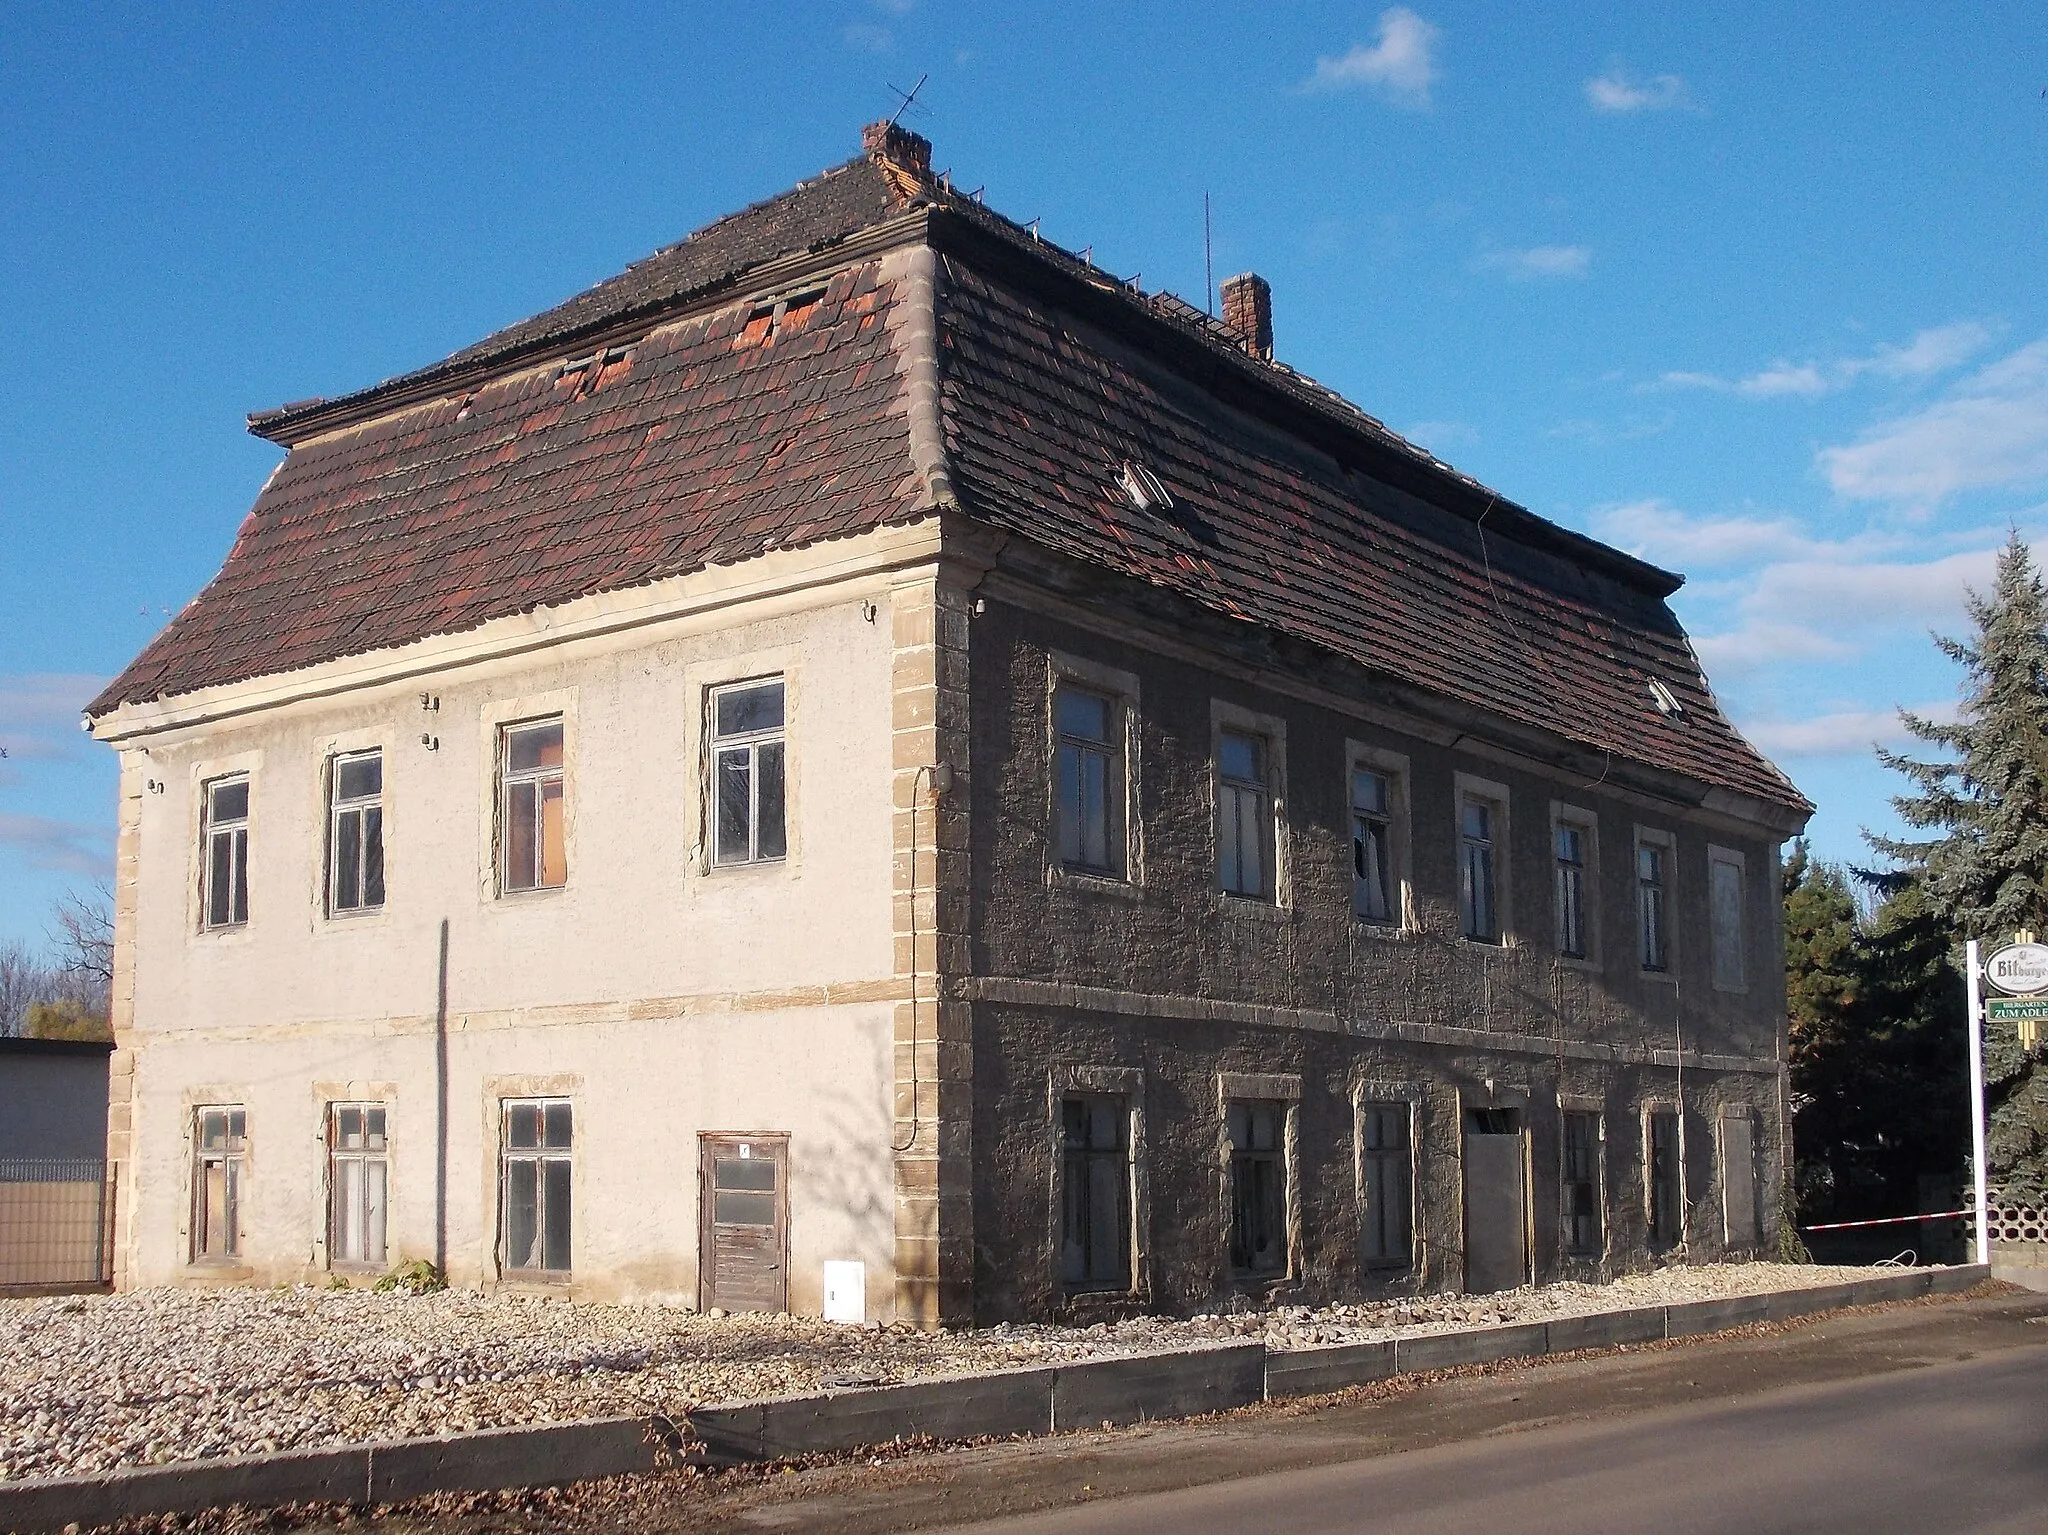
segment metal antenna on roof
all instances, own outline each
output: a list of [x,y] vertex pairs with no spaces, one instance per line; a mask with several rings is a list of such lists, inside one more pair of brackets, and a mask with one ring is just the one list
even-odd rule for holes
[[1205,270],[1205,305],[1210,318],[1214,318],[1214,295],[1210,193],[1205,188],[1204,197],[1204,248]]
[[888,89],[901,98],[901,103],[896,111],[888,121],[888,127],[894,127],[903,115],[910,110],[918,94],[929,78],[927,73],[921,74],[915,85],[907,93],[890,83]]

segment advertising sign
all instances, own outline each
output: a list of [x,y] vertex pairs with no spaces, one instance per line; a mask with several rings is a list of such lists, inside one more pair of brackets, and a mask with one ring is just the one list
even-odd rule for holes
[[1993,952],[1984,963],[1985,978],[1997,989],[2010,995],[2033,996],[2048,990],[2048,945],[2031,942],[2017,942]]

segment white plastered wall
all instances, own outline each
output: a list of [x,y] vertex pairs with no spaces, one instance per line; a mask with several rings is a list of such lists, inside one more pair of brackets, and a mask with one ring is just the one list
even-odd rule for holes
[[[144,782],[134,947],[135,1142],[128,1189],[137,1201],[124,1283],[301,1280],[324,1263],[321,1098],[388,1086],[392,1107],[391,1257],[435,1255],[436,1023],[445,923],[448,1111],[445,1252],[454,1283],[495,1283],[495,1101],[500,1092],[562,1085],[576,1099],[574,1295],[695,1298],[699,1132],[790,1132],[790,1307],[818,1311],[826,1258],[866,1262],[870,1316],[888,1316],[892,1291],[890,786],[891,652],[884,574],[852,570],[747,599],[533,647],[523,618],[519,653],[482,657],[473,634],[437,673],[428,641],[392,679],[126,737]],[[773,866],[712,871],[701,847],[704,687],[773,672],[788,679],[789,859]],[[490,861],[496,724],[559,710],[568,726],[568,887],[557,892],[498,897]],[[373,744],[385,750],[387,905],[373,917],[328,918],[323,902],[325,759]],[[245,1103],[250,1115],[240,1265],[189,1265],[190,1106],[207,1100]],[[252,773],[249,924],[229,934],[199,929],[200,786],[229,769]]]

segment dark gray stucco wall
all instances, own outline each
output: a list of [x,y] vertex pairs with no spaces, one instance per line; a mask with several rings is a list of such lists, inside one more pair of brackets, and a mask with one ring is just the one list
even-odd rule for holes
[[[1417,1097],[1419,1270],[1399,1283],[1437,1289],[1461,1284],[1460,1105],[1519,1106],[1528,1136],[1532,1257],[1539,1278],[1610,1273],[1648,1263],[1642,1140],[1645,1108],[1679,1098],[1676,1047],[1684,1041],[1689,1249],[1696,1258],[1723,1250],[1717,1120],[1728,1109],[1752,1118],[1763,1230],[1777,1224],[1783,996],[1774,836],[1443,741],[1428,740],[1204,666],[998,599],[974,617],[972,988],[975,996],[977,1312],[990,1318],[1044,1314],[1058,1307],[1050,1072],[1080,1063],[1142,1073],[1146,1250],[1139,1302],[1173,1310],[1199,1309],[1226,1293],[1218,1072],[1283,1073],[1300,1077],[1296,1293],[1320,1299],[1362,1292],[1386,1282],[1362,1268],[1352,1101],[1366,1085],[1407,1084]],[[1068,879],[1051,870],[1049,682],[1063,663],[1124,673],[1133,681],[1133,880],[1121,886]],[[1278,905],[1260,910],[1216,891],[1212,735],[1218,705],[1272,718],[1285,740],[1279,791],[1285,868]],[[1415,929],[1394,935],[1352,917],[1348,742],[1406,757]],[[1505,872],[1512,945],[1474,945],[1456,934],[1457,774],[1503,784],[1510,800]],[[1606,1251],[1598,1260],[1567,1259],[1560,1236],[1561,1103],[1603,1112]],[[1554,952],[1552,801],[1597,816],[1596,868],[1588,874],[1598,941],[1594,964],[1574,965]],[[1671,975],[1647,976],[1636,961],[1636,828],[1675,838]],[[1708,844],[1743,857],[1746,988],[1717,991],[1709,975]],[[1091,988],[1068,1006],[1052,1001],[1053,986]]]
[[0,1041],[0,1158],[104,1158],[106,1151],[108,1056],[107,1049],[59,1050],[40,1041]]

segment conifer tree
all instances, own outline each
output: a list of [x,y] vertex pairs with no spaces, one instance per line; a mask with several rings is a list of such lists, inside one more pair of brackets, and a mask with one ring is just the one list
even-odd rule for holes
[[[1901,719],[1914,737],[1951,754],[1947,760],[1922,761],[1880,747],[1878,756],[1912,785],[1892,803],[1915,837],[1868,837],[1872,846],[1896,864],[1890,878],[1915,891],[1926,919],[1947,929],[1952,945],[1972,937],[1995,943],[2024,928],[2048,934],[2048,591],[2016,530],[2000,554],[1990,595],[1971,593],[1967,609],[1975,632],[1968,641],[1936,636],[1936,645],[1965,671],[1957,720],[1944,724],[1901,709]],[[1987,1076],[1992,1102],[1990,1173],[2017,1196],[2038,1197],[2048,1189],[2048,1087],[2008,1030],[1987,1030]]]

